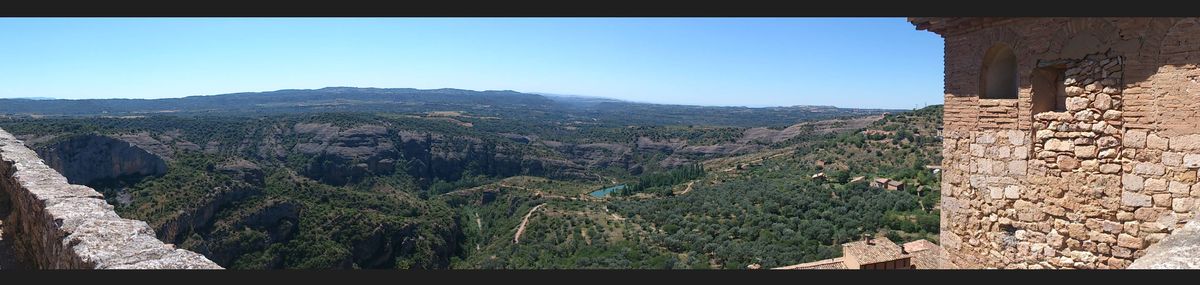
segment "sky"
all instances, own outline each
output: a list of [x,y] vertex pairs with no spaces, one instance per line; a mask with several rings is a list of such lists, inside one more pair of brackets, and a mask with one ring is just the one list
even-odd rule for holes
[[286,89],[313,89],[335,86],[391,88],[498,90],[606,97],[641,102],[697,105],[754,106],[831,105],[841,107],[882,108],[913,108],[942,103],[943,41],[933,33],[917,30],[902,18],[3,18],[0,25],[0,98],[47,97],[66,99],[111,98],[163,98]]

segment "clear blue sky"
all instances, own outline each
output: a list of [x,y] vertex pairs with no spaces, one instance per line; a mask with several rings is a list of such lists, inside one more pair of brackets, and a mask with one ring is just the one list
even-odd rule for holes
[[56,19],[0,18],[0,97],[109,98],[160,98],[285,89],[312,89],[333,86],[396,88],[498,90],[598,96],[657,103],[746,106],[833,105],[843,107],[909,108],[942,102],[942,39],[932,33],[917,30],[902,18],[370,18],[170,18]]

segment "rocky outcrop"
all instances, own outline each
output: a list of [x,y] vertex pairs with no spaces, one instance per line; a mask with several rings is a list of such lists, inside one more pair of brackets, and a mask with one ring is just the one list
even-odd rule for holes
[[66,177],[69,183],[76,184],[89,184],[100,180],[165,174],[167,170],[167,164],[162,158],[125,141],[98,135],[81,135],[64,139],[58,142],[39,148],[37,152],[44,159],[46,164]]
[[[263,249],[270,244],[286,242],[291,239],[299,232],[300,206],[290,201],[271,200],[262,203],[246,211],[229,221],[222,222],[213,232],[217,235],[227,235],[231,232],[246,228],[261,231],[268,236],[261,244],[250,244],[238,242],[231,242],[216,240],[215,244],[201,245],[197,250],[212,258],[217,263],[227,265],[245,253]],[[278,264],[273,264],[267,268],[280,268]]]
[[1132,262],[1128,269],[1195,269],[1200,268],[1200,215],[1162,240],[1146,249],[1145,255]]
[[312,135],[312,138],[305,142],[297,144],[294,148],[296,152],[314,156],[314,158],[304,171],[305,176],[333,185],[345,185],[373,175],[387,175],[394,172],[396,161],[399,157],[394,141],[388,137],[388,131],[384,126],[366,125],[345,129],[326,124],[298,124],[293,128],[297,134]]
[[158,240],[149,225],[142,221],[123,219],[113,211],[113,207],[105,202],[101,194],[89,187],[69,184],[67,179],[44,163],[35,153],[7,132],[0,130],[0,195],[8,204],[9,212],[3,223],[3,232],[23,263],[42,269],[222,269],[202,255],[187,250],[177,249]]

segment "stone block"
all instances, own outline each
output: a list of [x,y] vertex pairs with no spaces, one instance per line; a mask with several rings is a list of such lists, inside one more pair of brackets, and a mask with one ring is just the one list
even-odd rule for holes
[[1177,181],[1170,181],[1168,187],[1168,192],[1173,194],[1182,195],[1187,195],[1191,189],[1189,184]]
[[1195,151],[1200,150],[1200,134],[1191,134],[1171,138],[1170,149],[1174,151]]
[[1044,145],[1044,149],[1052,151],[1057,151],[1066,152],[1073,151],[1074,147],[1075,147],[1072,141],[1057,139],[1049,139]]
[[1148,134],[1146,144],[1148,149],[1167,150],[1168,148],[1168,139],[1160,137],[1156,134],[1150,133],[1152,134]]
[[1153,202],[1154,206],[1159,207],[1170,208],[1172,205],[1172,199],[1171,194],[1152,194]]
[[1189,168],[1200,168],[1200,154],[1185,154],[1182,159],[1182,166]]
[[1123,144],[1125,147],[1138,148],[1143,148],[1146,146],[1147,134],[1146,130],[1127,130],[1123,138]]
[[1072,171],[1080,166],[1079,160],[1072,156],[1063,155],[1059,155],[1056,159],[1057,164],[1059,169],[1063,171]]
[[[1184,154],[1177,152],[1163,152],[1161,160],[1162,164],[1166,166],[1175,167],[1181,166],[1183,164]],[[1200,163],[1200,159],[1196,162]]]
[[1134,167],[1132,172],[1136,174],[1145,175],[1160,176],[1165,174],[1165,168],[1162,164],[1142,162],[1134,165]]
[[1144,240],[1127,234],[1119,234],[1117,240],[1117,244],[1118,246],[1134,250],[1142,249],[1144,246]]
[[1122,177],[1122,186],[1124,190],[1131,191],[1141,191],[1144,187],[1144,178],[1136,175],[1130,174],[1123,174]]
[[1127,191],[1123,191],[1121,197],[1121,205],[1131,207],[1147,207],[1152,206],[1152,197],[1148,195]]
[[1175,198],[1172,202],[1172,210],[1179,213],[1189,212],[1195,210],[1195,205],[1194,198],[1188,197],[1183,198]]
[[1004,188],[1003,196],[1007,199],[1019,199],[1020,197],[1021,187],[1016,185],[1009,185]]
[[1027,171],[1027,162],[1024,160],[1014,160],[1008,162],[1007,165],[1008,169],[1008,173],[1012,175],[1026,175]]
[[1121,171],[1121,166],[1118,164],[1104,164],[1100,165],[1099,170],[1101,173],[1110,174],[1117,173]]
[[1166,180],[1158,178],[1151,178],[1145,180],[1144,189],[1150,192],[1165,192],[1168,188]]
[[1076,146],[1074,150],[1075,157],[1082,159],[1086,159],[1095,158],[1097,154],[1097,150],[1096,146],[1092,145],[1085,145],[1081,146]]

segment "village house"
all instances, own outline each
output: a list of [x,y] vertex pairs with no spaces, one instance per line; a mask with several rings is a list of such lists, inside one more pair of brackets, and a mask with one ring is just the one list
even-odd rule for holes
[[905,190],[905,185],[902,181],[889,179],[890,178],[875,178],[869,185],[870,187],[879,188],[889,190]]
[[888,184],[891,180],[887,178],[877,178],[873,180],[872,180],[870,184],[869,185],[870,187],[879,188],[886,188]]

